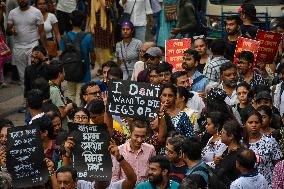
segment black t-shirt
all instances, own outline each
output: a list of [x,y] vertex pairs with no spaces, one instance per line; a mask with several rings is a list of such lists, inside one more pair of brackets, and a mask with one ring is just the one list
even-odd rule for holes
[[257,38],[256,37],[257,32],[258,28],[257,26],[251,25],[241,25],[241,29],[242,37],[253,39]]
[[225,39],[226,43],[227,41],[227,46],[228,48],[226,50],[225,55],[224,57],[231,61],[235,60],[234,59],[234,56],[237,43],[237,41],[229,41],[227,36]]
[[239,177],[240,173],[236,168],[236,160],[238,151],[242,149],[240,148],[232,152],[228,153],[228,149],[223,153],[221,162],[215,166],[217,174],[219,178],[223,178],[223,182],[228,186],[230,186],[231,183]]
[[172,164],[171,164],[170,168],[169,179],[174,181],[178,183],[181,183],[184,178],[186,173],[187,173],[188,168],[186,164],[180,167],[177,167]]

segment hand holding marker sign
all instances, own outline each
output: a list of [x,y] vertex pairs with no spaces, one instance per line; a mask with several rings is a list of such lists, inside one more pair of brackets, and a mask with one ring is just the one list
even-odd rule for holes
[[110,138],[106,126],[102,125],[89,125],[69,124],[70,135],[72,136],[75,144],[73,151],[73,166],[77,171],[79,179],[91,181],[108,181],[111,179],[112,167],[112,163],[110,154],[108,150]]
[[160,88],[159,86],[146,83],[137,82],[121,80],[112,80],[109,85],[108,104],[108,111],[112,114],[121,116],[125,116],[137,118],[142,118],[151,119],[156,117],[160,106],[160,97],[159,99]]

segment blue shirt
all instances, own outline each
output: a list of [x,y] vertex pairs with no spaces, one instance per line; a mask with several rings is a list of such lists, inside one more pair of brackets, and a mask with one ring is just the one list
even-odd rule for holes
[[[191,90],[196,92],[205,91],[205,89],[209,82],[207,78],[204,75],[204,78],[200,80],[191,87]],[[195,71],[195,72],[192,77],[193,82],[196,78],[197,78],[202,75],[199,71]]]
[[[83,56],[82,58],[83,58],[86,65],[86,74],[84,78],[81,82],[85,83],[90,81],[91,79],[90,62],[90,57],[89,59],[90,52],[94,51],[94,42],[92,37],[90,33],[87,33],[84,38],[81,42],[81,52]],[[73,41],[76,37],[78,33],[76,32],[71,31],[67,33],[68,37]],[[61,51],[64,51],[65,49],[65,44],[63,39],[61,39],[60,42],[60,47]]]
[[[148,181],[147,182],[143,182],[138,184],[135,188],[136,189],[158,189],[158,188],[154,186]],[[170,179],[169,184],[165,189],[177,189],[179,185],[177,182],[171,180]]]

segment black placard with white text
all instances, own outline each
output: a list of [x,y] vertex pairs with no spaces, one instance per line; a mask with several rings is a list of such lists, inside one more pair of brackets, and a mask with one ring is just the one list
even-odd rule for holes
[[29,126],[9,128],[8,132],[7,141],[7,168],[12,177],[13,188],[22,188],[36,186],[40,186],[48,181],[49,176],[46,164],[44,160],[45,157],[39,130],[37,126],[33,126]]
[[127,117],[152,119],[156,117],[160,106],[160,100],[159,96],[160,90],[160,86],[147,83],[121,80],[111,80],[109,84],[108,103],[108,111],[112,114],[120,116],[127,116]]
[[87,125],[71,124],[69,126],[70,134],[73,138],[75,145],[73,151],[73,165],[77,172],[78,179],[82,180],[95,181],[93,180],[100,181],[110,181],[112,174],[112,163],[111,156],[108,150],[110,138],[106,125],[95,125],[91,124]]

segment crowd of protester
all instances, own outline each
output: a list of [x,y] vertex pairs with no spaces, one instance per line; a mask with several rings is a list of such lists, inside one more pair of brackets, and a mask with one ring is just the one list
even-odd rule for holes
[[[1,33],[0,38],[6,41],[12,53],[12,62],[9,69],[13,80],[24,87],[23,106],[20,110],[27,127],[34,124],[39,126],[46,162],[50,177],[45,185],[30,188],[91,189],[150,189],[154,188],[165,189],[220,189],[224,188],[239,189],[284,189],[284,158],[284,69],[283,38],[280,44],[277,55],[272,64],[255,64],[253,52],[244,50],[234,57],[237,40],[239,36],[254,39],[258,28],[254,23],[256,19],[256,8],[250,4],[243,4],[239,10],[239,14],[226,17],[225,22],[226,35],[223,39],[207,40],[206,35],[200,35],[200,27],[196,15],[199,1],[183,0],[165,0],[161,3],[157,0],[122,0],[118,1],[106,0],[59,0],[55,2],[51,0],[7,0],[6,4],[2,0],[0,7]],[[79,180],[73,165],[73,150],[76,145],[72,137],[68,136],[68,123],[83,124],[95,124],[106,127],[111,139],[108,151],[112,156],[112,178],[108,182]],[[113,115],[108,112],[107,106],[109,81],[118,79],[149,83],[161,86],[160,95],[160,107],[156,118],[143,120]],[[185,37],[192,39],[192,47],[184,51],[182,69],[173,73],[173,65],[166,62],[164,52],[165,40]],[[0,182],[1,188],[12,188],[12,179],[6,167],[6,142],[9,128],[16,127],[10,120],[0,119]],[[70,41],[79,43],[79,54],[85,68],[83,77],[79,79],[68,72],[68,64],[63,64],[65,50],[70,48]],[[284,34],[284,18],[280,17],[275,32]],[[5,87],[3,75],[3,64],[0,63],[0,86]],[[90,74],[95,65],[99,68],[97,73],[98,79],[93,79]],[[127,12],[130,19],[121,20],[120,15],[127,16]],[[51,48],[51,42],[55,42],[55,46]],[[238,63],[233,63],[236,57]]]

